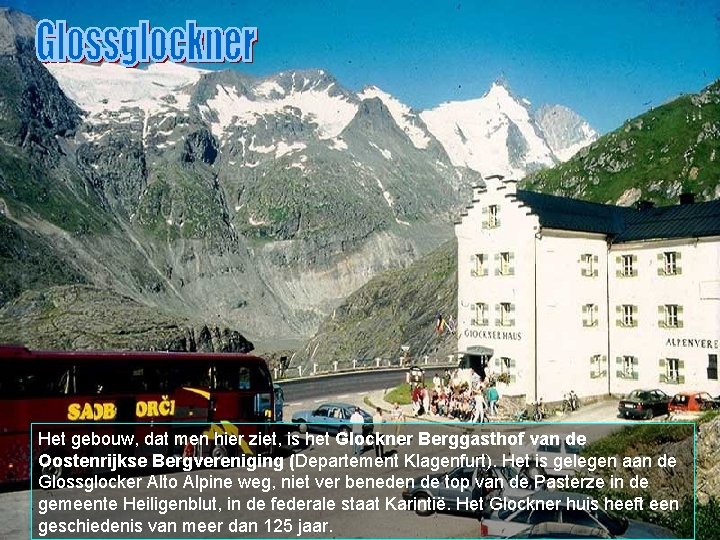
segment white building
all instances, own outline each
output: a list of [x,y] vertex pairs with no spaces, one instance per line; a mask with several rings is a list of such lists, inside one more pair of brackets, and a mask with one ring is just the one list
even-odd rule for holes
[[511,383],[503,391],[506,395],[525,395],[527,401],[558,401],[572,389],[582,396],[624,394],[636,388],[660,388],[671,394],[681,390],[708,390],[714,395],[720,393],[717,364],[720,351],[720,201],[693,203],[688,196],[680,205],[655,208],[648,204],[628,208],[587,202],[517,189],[516,183],[496,176],[487,178],[484,187],[474,187],[473,201],[456,224],[458,244],[458,348],[477,371],[508,372]]

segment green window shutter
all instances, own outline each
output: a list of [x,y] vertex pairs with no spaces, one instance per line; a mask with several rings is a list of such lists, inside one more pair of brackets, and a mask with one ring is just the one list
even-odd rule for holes
[[678,359],[678,369],[681,370],[685,368],[685,364],[684,360],[680,359],[679,361]]
[[679,375],[678,378],[678,384],[685,384],[685,376],[683,375]]
[[598,375],[595,371],[591,370],[590,374],[590,378],[593,379],[597,378],[598,376]]
[[622,366],[623,362],[623,358],[621,356],[617,356],[619,357],[616,357],[616,365],[618,366]]
[[483,206],[481,209],[481,214],[483,215],[487,215],[489,211],[487,206]]
[[619,268],[617,268],[616,271],[616,277],[622,277],[623,275],[623,271]]
[[658,265],[657,270],[657,274],[661,276],[665,275],[664,262],[664,257],[663,253],[658,253],[657,256],[657,261]]
[[637,381],[639,378],[639,373],[636,371],[635,370],[632,374],[632,379]]
[[488,221],[482,221],[481,224],[481,229],[485,230],[488,229]]
[[632,308],[632,313],[633,319],[632,324],[633,328],[638,326],[638,306],[633,305]]
[[516,360],[514,359],[510,359],[510,366],[508,366],[512,369],[516,368]]
[[682,318],[683,312],[683,306],[679,305],[677,307],[677,327],[679,328],[683,328],[683,316]]
[[513,317],[509,319],[509,326],[515,326],[515,317],[514,319],[515,311],[515,304],[510,304],[510,316]]
[[665,315],[665,306],[663,305],[659,305],[658,308],[658,327],[663,328],[666,326]]
[[495,312],[497,317],[495,320],[495,326],[500,326],[501,324],[501,317],[500,319],[501,308],[500,304],[496,304],[495,307]]
[[595,255],[592,257],[593,265],[593,269],[592,276],[596,278],[599,274],[598,266],[599,262],[599,256]]
[[615,259],[616,265],[621,266],[622,266],[622,257],[620,256],[616,256]]
[[659,373],[659,382],[662,383],[667,383],[667,377],[665,373],[661,373],[660,375]]
[[511,252],[509,255],[509,275],[514,275],[514,269],[515,257],[514,253]]
[[638,260],[637,256],[633,254],[632,256],[631,254],[632,260],[632,266],[633,264],[631,275],[635,278],[638,274],[637,262]]
[[621,370],[617,370],[616,373],[616,377],[620,379],[624,379],[625,377],[625,375],[623,371]]
[[[495,228],[500,227],[501,223],[501,221],[499,217],[497,217],[495,221]],[[499,214],[499,209],[498,211],[498,216]]]
[[666,360],[665,358],[661,358],[660,360],[659,358],[659,368],[663,370],[664,371],[666,367]]
[[632,357],[632,361],[631,361],[633,368],[636,368],[639,364],[639,359],[636,357]]
[[495,360],[495,366],[496,368],[500,368],[501,364],[501,360],[500,357],[496,357]]

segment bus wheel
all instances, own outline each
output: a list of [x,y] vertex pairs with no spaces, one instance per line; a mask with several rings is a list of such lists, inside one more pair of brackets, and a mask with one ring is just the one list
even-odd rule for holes
[[211,453],[211,457],[216,458],[223,458],[228,457],[229,453],[227,447],[224,445],[215,445],[212,449]]

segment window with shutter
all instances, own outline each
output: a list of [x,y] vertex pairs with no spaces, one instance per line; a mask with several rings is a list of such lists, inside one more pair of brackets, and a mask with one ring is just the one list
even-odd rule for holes
[[669,383],[678,384],[680,375],[680,363],[679,359],[675,358],[666,358],[666,382]]
[[681,252],[669,251],[658,254],[658,259],[659,265],[658,270],[658,274],[667,276],[674,275],[679,275],[681,272],[680,267],[678,263],[680,259]]
[[497,205],[490,205],[488,208],[488,228],[495,228],[499,226],[499,209]]
[[617,272],[616,275],[624,277],[632,277],[637,275],[636,262],[638,258],[634,255],[630,254],[628,255],[624,255],[621,257],[616,258],[616,261],[620,263],[621,267]]
[[618,367],[617,373],[617,377],[620,378],[634,380],[638,380],[639,370],[638,372],[639,361],[637,357],[629,356],[616,357],[616,363]]
[[500,303],[500,326],[510,326],[514,323],[511,318],[512,314],[512,310],[513,306],[509,303]]
[[636,325],[636,321],[635,317],[636,313],[636,306],[630,305],[621,305],[621,326],[628,327],[632,327]]
[[581,275],[586,277],[590,277],[597,276],[597,261],[598,257],[591,254],[581,254],[580,260],[581,266]]
[[511,254],[508,252],[500,252],[500,274],[505,276],[510,274],[510,258]]
[[678,306],[673,304],[668,304],[664,306],[665,316],[665,328],[678,328]]
[[487,304],[480,302],[475,304],[475,318],[470,322],[474,325],[479,326],[487,326],[488,322],[487,314],[488,308]]
[[586,304],[582,306],[583,318],[583,326],[588,327],[594,327],[598,325],[598,319],[597,315],[598,311],[598,306],[594,304]]
[[591,379],[596,379],[605,377],[607,373],[605,370],[606,357],[602,355],[598,354],[591,356],[590,360],[591,366]]
[[487,254],[476,254],[471,257],[472,270],[471,268],[471,275],[478,277],[487,275]]
[[718,380],[718,354],[709,354],[708,359],[707,376],[708,380]]

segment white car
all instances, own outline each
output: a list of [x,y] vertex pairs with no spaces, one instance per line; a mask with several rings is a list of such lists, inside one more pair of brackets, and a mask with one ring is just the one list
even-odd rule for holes
[[[653,524],[622,518],[605,511],[593,497],[579,493],[539,491],[526,500],[526,504],[514,511],[502,510],[493,514],[489,519],[482,520],[480,526],[480,537],[507,537],[521,533],[530,526],[542,523],[566,523],[604,530],[614,537],[637,538],[676,538],[672,531]],[[551,510],[548,501],[557,501]],[[597,505],[597,510],[592,510],[593,504]]]
[[[583,447],[578,445],[571,445],[566,442],[562,436],[558,445],[550,444],[545,444],[529,445],[525,448],[525,452],[532,458],[535,456],[546,458],[547,462],[544,468],[548,476],[575,476],[578,470],[574,468],[566,468],[564,463],[565,458],[579,455]],[[557,459],[560,463],[561,467],[557,471],[554,464]]]

